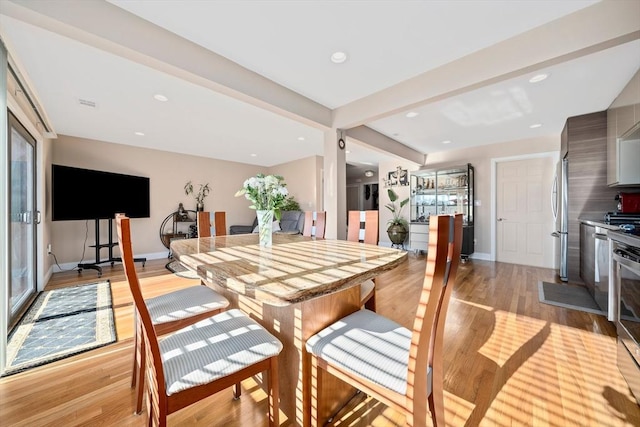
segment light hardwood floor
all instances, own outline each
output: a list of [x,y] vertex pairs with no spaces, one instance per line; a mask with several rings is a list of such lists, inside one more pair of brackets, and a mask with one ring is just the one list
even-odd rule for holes
[[[536,287],[539,280],[554,281],[553,270],[472,260],[462,265],[450,307],[445,335],[445,395],[447,426],[640,426],[640,411],[616,366],[614,327],[601,316],[540,304]],[[145,425],[147,415],[133,416],[134,396],[129,387],[132,351],[132,314],[131,297],[120,266],[105,268],[104,279],[111,279],[118,339],[115,344],[22,373],[0,379],[0,425],[15,426]],[[230,389],[170,416],[169,425],[192,426],[267,426],[265,394],[251,379],[243,382],[243,397],[233,402]],[[377,296],[378,312],[410,328],[416,306],[425,266],[424,257],[410,255],[407,263],[379,278]],[[359,394],[337,415],[334,426],[392,426],[405,424],[402,416],[365,396]],[[197,283],[190,279],[181,279],[179,284],[167,284],[172,277],[164,267],[166,260],[155,260],[139,270],[146,296],[157,295],[178,287]],[[97,281],[96,272],[86,270],[80,275],[74,272],[55,274],[47,288]],[[290,425],[285,414],[281,414],[282,425]]]

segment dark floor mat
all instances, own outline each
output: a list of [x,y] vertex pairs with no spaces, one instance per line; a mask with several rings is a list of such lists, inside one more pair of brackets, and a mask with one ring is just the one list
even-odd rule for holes
[[538,283],[539,289],[539,298],[540,302],[561,307],[578,310],[595,314],[606,315],[606,313],[602,311],[586,288],[582,286],[576,286],[564,284],[551,283],[541,281]]

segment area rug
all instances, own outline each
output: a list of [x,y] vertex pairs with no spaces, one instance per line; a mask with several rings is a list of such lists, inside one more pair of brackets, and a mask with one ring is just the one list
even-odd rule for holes
[[177,260],[173,260],[166,264],[166,268],[177,276],[186,278],[195,279],[200,279],[196,272],[190,270],[185,267]]
[[115,342],[116,338],[110,281],[106,281],[41,292],[8,337],[7,360],[7,369],[1,376],[7,376]]
[[585,287],[581,286],[574,286],[563,284],[552,283],[540,281],[538,284],[539,288],[539,298],[540,302],[561,307],[602,315],[606,315],[606,313],[600,309],[591,295]]

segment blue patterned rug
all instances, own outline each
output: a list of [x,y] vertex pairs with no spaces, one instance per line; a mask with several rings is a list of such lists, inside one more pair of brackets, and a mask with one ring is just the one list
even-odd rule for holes
[[112,343],[116,341],[110,281],[104,281],[96,283],[58,289],[41,292],[8,337],[7,366],[2,376],[11,375],[22,371]]

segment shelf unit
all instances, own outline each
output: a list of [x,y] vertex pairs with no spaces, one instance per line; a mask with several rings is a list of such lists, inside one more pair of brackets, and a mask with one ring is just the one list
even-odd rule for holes
[[[196,224],[197,212],[192,210],[184,210],[180,211],[176,211],[168,215],[163,221],[160,227],[160,238],[164,246],[168,249],[170,249],[170,244],[172,240],[179,239],[193,238],[197,237],[197,226]],[[171,258],[171,253],[167,256]]]
[[443,169],[424,169],[412,172],[410,179],[411,190],[410,205],[410,225],[409,236],[411,249],[415,250],[426,251],[428,242],[428,220],[430,215],[463,213],[463,240],[462,255],[465,260],[474,252],[474,167],[470,164]]

